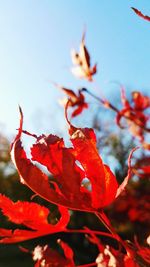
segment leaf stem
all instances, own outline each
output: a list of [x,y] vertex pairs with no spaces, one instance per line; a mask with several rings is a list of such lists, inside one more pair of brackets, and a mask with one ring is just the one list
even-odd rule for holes
[[80,230],[76,229],[66,229],[62,232],[67,233],[71,233],[86,234],[92,234],[90,233],[97,235],[106,236],[111,238],[116,239],[111,233],[104,232],[95,230],[92,230],[87,228],[85,229],[78,229]]
[[97,263],[95,262],[91,263],[82,265],[77,265],[77,267],[86,267],[97,266]]
[[95,214],[104,225],[110,232],[111,233],[113,238],[117,240],[125,249],[128,253],[129,250],[127,245],[124,240],[122,240],[120,236],[117,234],[115,230],[110,223],[109,219],[108,218],[104,212],[102,211],[98,212],[95,213]]

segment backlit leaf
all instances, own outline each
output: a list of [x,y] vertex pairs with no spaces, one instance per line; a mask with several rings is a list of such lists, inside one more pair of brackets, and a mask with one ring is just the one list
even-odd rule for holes
[[19,201],[15,203],[8,198],[8,197],[1,195],[0,196],[0,208],[5,216],[7,216],[10,221],[15,223],[17,224],[21,224],[31,229],[32,230],[21,230],[17,229],[12,231],[13,230],[1,229],[0,227],[0,236],[1,238],[0,243],[9,243],[20,242],[26,240],[35,238],[41,236],[59,232],[63,230],[64,230],[68,223],[70,217],[67,209],[63,207],[59,207],[59,209],[61,216],[60,220],[54,225],[49,224],[48,220],[48,216],[50,212],[47,208],[36,203],[32,202],[23,202]]

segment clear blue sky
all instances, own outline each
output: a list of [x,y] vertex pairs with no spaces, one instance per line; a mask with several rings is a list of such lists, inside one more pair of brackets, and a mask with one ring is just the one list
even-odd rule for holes
[[14,133],[18,123],[18,103],[22,106],[25,118],[25,128],[32,132],[37,131],[41,132],[45,130],[55,132],[55,128],[59,131],[63,125],[63,110],[59,106],[57,100],[63,95],[51,85],[50,81],[55,81],[65,86],[75,88],[88,85],[85,81],[76,80],[69,71],[71,65],[70,54],[70,49],[73,47],[78,48],[84,26],[85,24],[87,29],[86,40],[87,46],[91,54],[93,63],[98,62],[98,73],[95,77],[98,84],[106,95],[118,94],[119,90],[108,85],[108,81],[116,80],[124,84],[129,88],[134,90],[141,89],[146,90],[150,89],[150,23],[141,19],[134,14],[130,7],[133,6],[139,9],[145,14],[150,15],[150,0],[144,0],[132,1],[106,0],[34,0],[0,0],[0,122],[1,124],[0,129],[4,130],[4,124],[7,132]]

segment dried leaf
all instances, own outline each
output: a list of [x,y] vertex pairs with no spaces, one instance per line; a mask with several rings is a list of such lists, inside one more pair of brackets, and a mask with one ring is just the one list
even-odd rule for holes
[[84,78],[88,80],[89,81],[93,81],[92,75],[93,76],[97,71],[97,67],[96,63],[93,67],[91,67],[90,60],[90,56],[88,51],[85,45],[85,34],[83,34],[82,39],[80,46],[80,49],[78,54],[74,49],[71,50],[71,54],[72,62],[75,66],[71,69],[72,73],[79,78]]

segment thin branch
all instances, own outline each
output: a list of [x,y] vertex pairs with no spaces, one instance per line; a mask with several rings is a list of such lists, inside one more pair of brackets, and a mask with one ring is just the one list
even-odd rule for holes
[[91,263],[82,265],[77,265],[77,267],[86,267],[97,266],[97,263],[95,262]]
[[78,229],[80,230],[76,229],[66,229],[62,232],[65,233],[71,233],[86,234],[92,234],[90,233],[97,235],[105,236],[115,239],[117,238],[113,237],[115,236],[109,233],[96,230],[92,230],[87,228],[85,229]]
[[[87,89],[85,88],[83,88],[79,91],[85,92],[101,103],[103,106],[112,110],[117,113],[118,113],[121,111],[118,109],[108,101],[107,100],[103,100],[103,99],[97,96],[92,93]],[[150,132],[150,128],[148,128],[141,126],[141,123],[137,121],[134,121],[135,124],[139,127],[143,129],[147,132]],[[128,116],[124,114],[121,116],[133,122],[131,118]]]
[[128,247],[124,241],[125,240],[122,240],[120,236],[117,234],[115,230],[110,223],[109,219],[108,218],[104,212],[102,211],[100,212],[96,212],[95,214],[104,225],[110,232],[114,238],[115,239],[124,247],[127,252],[129,251]]

